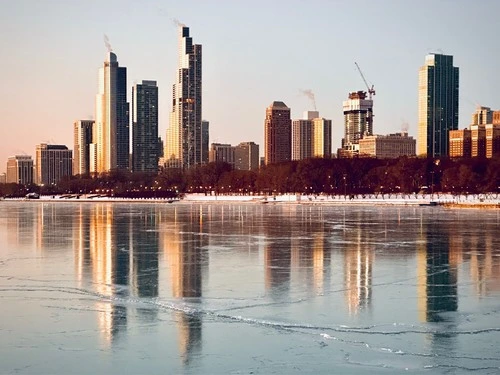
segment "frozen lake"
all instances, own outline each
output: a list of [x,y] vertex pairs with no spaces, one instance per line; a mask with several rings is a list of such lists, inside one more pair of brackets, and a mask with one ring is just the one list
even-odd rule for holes
[[439,207],[310,206],[294,204],[220,203],[179,203],[169,204],[2,201],[0,205],[0,374],[271,374],[311,373],[368,374],[404,373],[497,374],[500,370],[500,210],[450,210]]

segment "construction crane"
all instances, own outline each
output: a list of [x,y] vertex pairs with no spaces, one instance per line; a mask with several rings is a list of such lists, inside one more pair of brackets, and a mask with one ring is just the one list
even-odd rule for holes
[[368,91],[370,101],[372,99],[372,95],[374,95],[376,94],[373,84],[370,88],[357,62],[355,62],[355,64],[366,86]]

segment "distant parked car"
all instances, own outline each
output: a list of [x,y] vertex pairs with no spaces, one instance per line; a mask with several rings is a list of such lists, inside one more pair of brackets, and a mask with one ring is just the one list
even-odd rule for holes
[[26,199],[39,199],[40,197],[40,195],[38,193],[32,192],[25,195]]

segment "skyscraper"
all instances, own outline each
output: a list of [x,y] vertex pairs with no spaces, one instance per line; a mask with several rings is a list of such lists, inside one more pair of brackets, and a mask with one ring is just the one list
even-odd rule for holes
[[362,91],[350,92],[347,100],[343,102],[344,124],[344,137],[342,140],[342,149],[355,153],[359,152],[359,140],[364,136],[373,135],[373,100],[366,98],[366,92]]
[[449,130],[458,130],[459,104],[459,68],[453,66],[453,56],[438,54],[428,54],[425,59],[425,65],[420,68],[419,73],[419,103],[418,122],[417,155],[433,157],[447,156],[449,151]]
[[129,169],[129,104],[126,99],[127,81],[127,72],[125,67],[119,67],[116,54],[109,51],[104,66],[99,69],[98,93],[96,96],[96,113],[94,138],[93,142],[95,145],[95,170],[90,171],[99,173],[106,172],[115,169]]
[[330,158],[332,153],[331,131],[332,127],[332,121],[328,119],[318,117],[312,120],[313,126],[313,157]]
[[290,108],[287,107],[286,104],[280,101],[275,101],[266,109],[265,130],[265,164],[277,163],[291,160],[291,127]]
[[72,161],[73,157],[72,152],[66,145],[56,145],[40,144],[36,146],[35,166],[36,174],[36,183],[40,185],[45,185],[56,184],[64,177],[72,175]]
[[167,167],[179,167],[188,168],[194,165],[202,163],[203,154],[202,149],[203,142],[202,137],[202,45],[194,44],[189,34],[189,28],[185,26],[179,26],[179,63],[176,80],[173,86],[172,111],[170,115],[170,123],[167,132],[165,158]]
[[94,121],[92,120],[79,120],[74,122],[74,144],[73,175],[82,175],[89,174],[91,169],[90,146],[92,144]]
[[142,81],[142,84],[135,84],[132,89],[132,170],[135,172],[158,172],[158,167],[159,152],[158,143],[158,88],[155,81]]
[[300,119],[292,121],[292,160],[301,160],[311,158],[313,154],[313,123],[312,119]]

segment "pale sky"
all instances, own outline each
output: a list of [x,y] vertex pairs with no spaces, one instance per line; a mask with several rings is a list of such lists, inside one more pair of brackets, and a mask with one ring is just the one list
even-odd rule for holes
[[103,63],[106,51],[103,37],[107,35],[120,64],[128,69],[128,99],[130,103],[132,84],[144,80],[157,80],[160,94],[160,135],[164,140],[171,106],[171,92],[177,65],[177,32],[173,18],[187,25],[195,43],[203,45],[203,118],[210,121],[210,142],[238,144],[243,141],[255,141],[263,149],[265,108],[274,100],[284,101],[291,109],[293,118],[301,118],[304,111],[313,110],[312,101],[299,91],[309,89],[314,92],[319,115],[333,120],[333,150],[337,149],[343,136],[342,103],[350,91],[367,89],[353,62],[358,62],[368,82],[375,86],[374,109],[374,134],[386,134],[400,131],[403,123],[408,123],[410,135],[417,135],[417,100],[418,70],[429,52],[451,54],[460,70],[460,128],[468,127],[472,113],[478,104],[500,110],[499,86],[500,46],[498,39],[499,0],[367,0],[348,1],[320,0],[197,0],[143,0],[0,0],[0,172],[5,172],[8,156],[25,154],[34,156],[36,143],[64,144],[73,150],[73,122],[78,119],[93,118],[98,69]]

